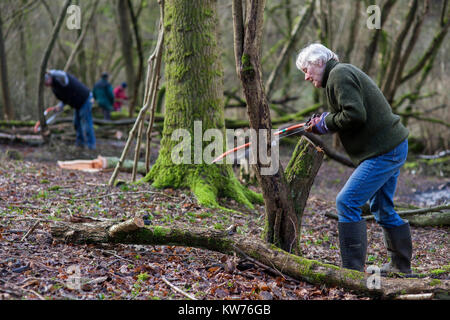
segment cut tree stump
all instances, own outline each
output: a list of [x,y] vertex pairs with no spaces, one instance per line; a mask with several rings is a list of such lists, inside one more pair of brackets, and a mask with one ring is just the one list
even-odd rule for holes
[[301,228],[301,223],[303,215],[312,185],[323,161],[324,153],[322,150],[306,137],[302,136],[296,147],[288,165],[285,170],[285,175],[294,205],[294,209],[297,215],[297,232],[300,232]]
[[144,245],[175,245],[201,248],[215,251],[226,254],[246,255],[266,265],[273,267],[283,274],[299,280],[319,285],[325,284],[331,286],[336,286],[368,295],[390,299],[407,294],[418,294],[431,293],[434,298],[448,297],[450,289],[450,281],[446,280],[407,278],[409,279],[395,279],[380,277],[379,287],[371,285],[374,275],[342,268],[297,256],[282,250],[257,238],[210,229],[174,224],[167,226],[145,226],[141,218],[134,218],[124,222],[103,221],[96,223],[81,223],[55,222],[51,227],[51,234],[55,239],[70,243],[79,244],[112,243]]

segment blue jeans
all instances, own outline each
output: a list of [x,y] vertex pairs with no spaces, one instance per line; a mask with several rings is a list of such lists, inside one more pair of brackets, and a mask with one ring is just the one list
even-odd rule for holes
[[357,222],[362,220],[360,207],[364,205],[367,201],[370,201],[370,210],[379,224],[386,228],[391,228],[399,226],[405,223],[400,217],[394,209],[394,204],[393,199],[400,170],[406,159],[408,151],[408,142],[406,138],[402,143],[392,150],[384,154],[365,160],[357,167],[336,198],[336,205],[338,213],[339,222]]
[[87,145],[88,148],[94,150],[96,147],[96,140],[93,126],[92,109],[92,103],[91,101],[92,97],[92,93],[80,109],[74,109],[74,124],[76,132],[76,146],[83,146]]

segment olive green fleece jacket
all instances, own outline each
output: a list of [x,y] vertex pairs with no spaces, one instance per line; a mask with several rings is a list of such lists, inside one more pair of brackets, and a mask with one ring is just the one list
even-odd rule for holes
[[326,65],[321,86],[325,88],[330,112],[325,119],[325,124],[330,131],[338,133],[343,146],[354,164],[358,165],[363,161],[369,158],[383,154],[392,150],[407,138],[409,133],[408,129],[403,126],[398,115],[393,114],[390,106],[381,91],[371,78],[358,68],[350,64],[340,63],[335,60],[329,60]]

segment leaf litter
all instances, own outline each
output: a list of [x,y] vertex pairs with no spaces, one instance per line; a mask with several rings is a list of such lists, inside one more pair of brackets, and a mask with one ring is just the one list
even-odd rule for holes
[[[54,163],[5,160],[0,163],[0,299],[74,299],[78,300],[184,299],[188,296],[206,300],[219,299],[274,300],[344,300],[369,298],[335,287],[319,286],[295,280],[246,259],[197,248],[164,245],[158,246],[127,245],[119,244],[73,245],[54,241],[49,232],[49,225],[56,220],[73,221],[77,219],[124,219],[137,215],[144,216],[152,224],[169,224],[175,221],[224,230],[233,224],[236,232],[259,237],[264,223],[264,207],[256,206],[255,210],[245,210],[231,200],[221,199],[224,206],[238,210],[236,214],[199,206],[189,191],[168,189],[158,190],[148,185],[123,185],[113,188],[107,186],[111,173],[106,171],[93,174],[60,169]],[[332,177],[329,173],[320,173],[311,192],[302,223],[301,243],[303,257],[340,265],[336,220],[324,216],[325,211],[334,209],[333,192],[326,192],[325,177]],[[447,269],[433,274],[435,278],[448,279],[449,248],[448,227],[413,228],[413,271],[426,274],[447,264]],[[367,264],[381,265],[387,260],[380,226],[373,222],[368,222],[369,243]],[[130,174],[120,172],[119,179],[129,181]],[[35,229],[27,234],[35,224]]]

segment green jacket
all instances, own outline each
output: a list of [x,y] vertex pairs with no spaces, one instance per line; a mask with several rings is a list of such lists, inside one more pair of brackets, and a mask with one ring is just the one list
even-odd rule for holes
[[326,116],[325,121],[327,128],[333,132],[337,132],[344,147],[354,164],[358,165],[363,161],[369,158],[383,154],[392,150],[408,137],[409,131],[402,124],[398,115],[393,114],[390,106],[381,91],[369,76],[351,64],[340,63],[334,60],[329,60],[326,65],[322,81],[322,85],[325,89],[330,110],[330,114]]
[[94,98],[100,107],[110,111],[113,109],[114,99],[114,95],[112,87],[106,80],[102,79],[101,78],[94,86],[93,90],[93,94]]

